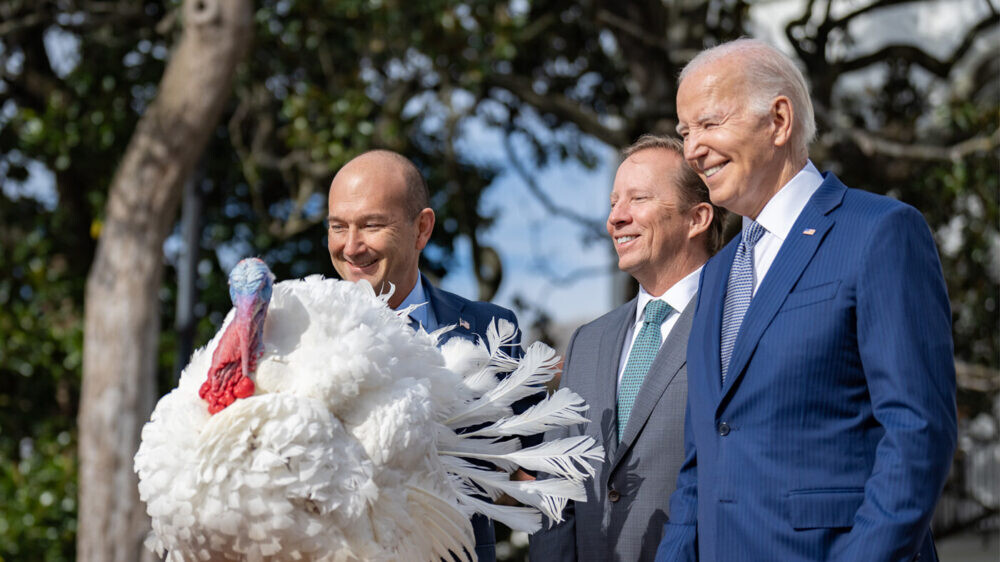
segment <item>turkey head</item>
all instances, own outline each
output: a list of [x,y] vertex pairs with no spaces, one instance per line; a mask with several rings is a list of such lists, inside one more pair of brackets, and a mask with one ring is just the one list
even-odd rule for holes
[[256,369],[256,362],[263,352],[262,337],[263,326],[271,296],[274,276],[262,260],[255,258],[247,258],[239,262],[229,274],[229,293],[236,311],[235,317],[224,333],[213,355],[207,378],[199,390],[199,396],[208,403],[209,414],[215,414],[231,404],[238,398],[245,398],[254,395],[255,386],[250,377]]

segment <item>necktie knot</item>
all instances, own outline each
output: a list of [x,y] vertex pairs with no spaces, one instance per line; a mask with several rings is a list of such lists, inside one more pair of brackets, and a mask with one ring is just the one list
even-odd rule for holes
[[742,228],[742,243],[746,246],[748,250],[752,249],[767,230],[757,222],[751,220]]
[[672,307],[664,301],[657,299],[653,299],[647,303],[644,313],[644,323],[650,323],[658,325],[663,323],[663,322],[672,310]]

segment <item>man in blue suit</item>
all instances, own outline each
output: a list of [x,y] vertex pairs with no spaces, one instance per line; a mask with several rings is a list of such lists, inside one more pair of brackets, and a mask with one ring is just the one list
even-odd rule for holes
[[[412,322],[418,323],[428,331],[450,325],[456,326],[445,337],[485,338],[486,330],[494,318],[503,318],[518,325],[513,311],[485,302],[474,302],[433,286],[418,270],[420,253],[429,241],[435,221],[434,211],[429,208],[429,191],[419,171],[411,161],[395,152],[376,149],[356,157],[340,169],[330,185],[328,204],[328,247],[334,267],[343,279],[351,281],[367,280],[377,292],[394,291],[387,304],[394,309],[425,303],[410,314]],[[495,561],[495,537],[492,521],[477,513],[472,520],[476,543],[476,557],[481,562]],[[529,398],[514,404],[515,411],[521,412],[535,399]],[[540,435],[532,439],[522,440],[526,447],[541,441]],[[516,356],[520,351],[519,347],[509,352]],[[518,471],[519,477],[528,478],[523,472]]]
[[950,466],[956,440],[955,384],[948,299],[934,242],[920,212],[896,200],[845,187],[832,173],[820,174],[808,159],[808,145],[816,129],[803,75],[788,58],[762,42],[743,38],[700,53],[683,71],[677,96],[678,130],[685,140],[685,159],[707,184],[713,202],[743,217],[743,232],[704,266],[688,348],[688,397],[685,458],[656,560],[804,560],[884,561],[937,559],[928,525]]

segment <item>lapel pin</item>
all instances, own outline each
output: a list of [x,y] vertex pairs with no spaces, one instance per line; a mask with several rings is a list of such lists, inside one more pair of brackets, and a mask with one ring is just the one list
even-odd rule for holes
[[460,327],[461,327],[467,330],[471,330],[470,325],[466,320],[460,318],[458,323]]
[[814,228],[810,228],[803,231],[803,234],[811,236],[815,234],[816,230]]

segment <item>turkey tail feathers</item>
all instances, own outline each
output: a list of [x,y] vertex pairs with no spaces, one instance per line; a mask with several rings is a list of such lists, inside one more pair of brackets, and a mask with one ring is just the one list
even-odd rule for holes
[[[510,406],[516,401],[541,392],[544,384],[550,380],[558,370],[557,365],[560,359],[551,348],[539,342],[530,346],[519,362],[515,361],[516,369],[508,376],[467,405],[451,415],[444,423],[450,427],[455,428],[486,422],[493,422],[511,414]],[[484,370],[498,367],[492,361]],[[495,370],[489,375],[495,377],[495,373],[503,371]]]
[[494,499],[505,493],[525,505],[534,505],[552,521],[562,521],[562,512],[567,500],[586,501],[586,493],[576,480],[568,479],[553,479],[526,481],[515,481],[509,480],[508,474],[477,466],[457,458],[451,458],[445,466],[454,474],[466,479],[486,492],[489,497]]
[[471,555],[475,548],[474,542],[469,538],[474,536],[470,520],[462,513],[433,493],[416,486],[411,485],[406,488],[409,510],[412,520],[418,524],[419,532],[412,533],[412,537],[429,542],[432,548],[423,551],[433,553],[435,557],[444,560],[453,559],[452,555],[465,562],[473,562]]
[[[594,463],[603,461],[605,451],[594,439],[584,436],[552,440],[523,450],[520,441],[511,437],[539,434],[551,429],[575,425],[589,421],[583,414],[589,407],[580,396],[568,389],[561,389],[519,414],[513,415],[511,405],[518,400],[539,393],[559,369],[559,358],[551,348],[541,343],[532,344],[519,361],[503,351],[502,347],[515,345],[516,331],[512,323],[500,319],[489,326],[486,341],[477,345],[448,343],[442,350],[449,367],[458,372],[471,396],[444,419],[438,435],[438,454],[444,467],[452,476],[454,490],[464,507],[501,522],[514,529],[533,533],[541,527],[540,513],[555,522],[562,521],[562,512],[568,500],[586,501],[584,480],[595,475]],[[519,467],[549,473],[551,477],[533,481],[511,481],[509,475]],[[498,506],[480,499],[483,495],[495,499],[505,493],[527,507]],[[477,466],[464,459],[487,460],[502,471]],[[460,433],[459,429],[477,424],[484,426]],[[506,378],[498,380],[497,373],[511,372]]]
[[[466,365],[459,372],[467,374],[463,380],[463,385],[478,396],[497,387],[500,380],[497,375],[515,370],[520,363],[504,350],[518,345],[516,338],[518,334],[514,324],[504,319],[500,319],[487,327],[486,341],[475,345],[455,337],[450,345],[450,353],[442,350],[446,356],[451,355],[453,360],[464,352],[467,356],[457,360],[474,361],[476,366]],[[439,337],[446,331],[451,330],[455,326],[450,326],[434,332]]]
[[[537,470],[580,483],[588,477],[594,477],[595,469],[587,460],[599,461],[603,459],[603,447],[597,445],[593,438],[586,436],[580,436],[552,440],[532,447],[511,452],[464,452],[456,453],[464,457],[489,461],[503,468],[515,465],[528,470]],[[455,452],[440,451],[440,455],[455,455]]]
[[562,388],[528,409],[519,415],[501,419],[490,425],[471,432],[464,433],[463,437],[496,437],[537,434],[558,427],[566,426],[588,422],[587,418],[581,414],[590,408],[581,397],[567,388]]

